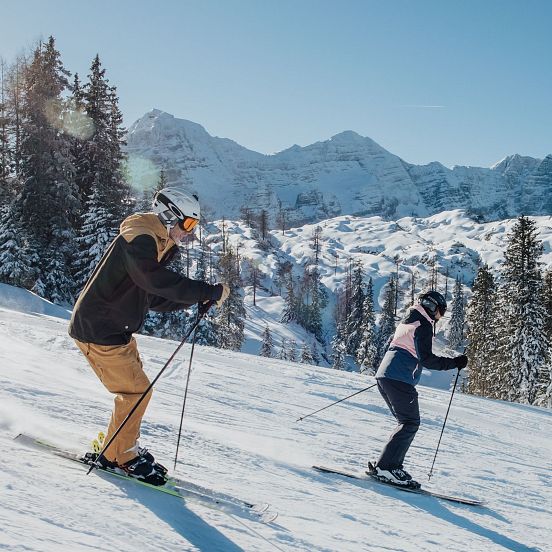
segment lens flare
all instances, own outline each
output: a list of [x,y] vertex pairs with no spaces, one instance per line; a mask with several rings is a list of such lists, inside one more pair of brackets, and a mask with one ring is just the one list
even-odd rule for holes
[[126,171],[129,181],[133,188],[140,191],[152,190],[157,184],[160,177],[160,169],[150,160],[133,154],[129,154],[127,160],[126,167]]
[[95,126],[91,118],[82,110],[65,111],[62,121],[62,130],[68,134],[82,140],[86,140],[92,137],[95,130]]
[[51,126],[69,135],[85,141],[93,136],[95,128],[93,121],[85,112],[82,108],[77,108],[71,100],[64,102],[57,99],[52,99],[47,101],[44,107],[44,115]]

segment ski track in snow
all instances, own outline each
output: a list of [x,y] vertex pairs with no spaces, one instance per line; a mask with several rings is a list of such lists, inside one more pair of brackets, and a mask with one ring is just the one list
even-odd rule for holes
[[[272,526],[237,519],[189,501],[180,501],[101,474],[88,475],[81,466],[23,447],[12,440],[19,431],[38,435],[70,450],[83,451],[107,422],[112,401],[68,336],[66,320],[0,309],[0,442],[5,457],[0,474],[0,548],[21,551],[87,550],[308,551],[524,551],[549,550],[552,539],[552,411],[460,395],[455,397],[429,489],[485,500],[487,508],[471,508],[403,492],[376,484],[320,474],[309,468],[315,463],[360,470],[380,451],[394,424],[375,388],[299,423],[295,419],[372,383],[373,378],[203,347],[196,347],[176,476],[250,501],[269,502],[280,515]],[[158,459],[172,468],[190,350],[187,344],[158,383],[143,425],[142,444],[150,447]],[[422,425],[407,459],[412,473],[425,485],[450,394],[446,391],[420,386]],[[154,378],[178,343],[138,335],[139,346],[147,373]]]

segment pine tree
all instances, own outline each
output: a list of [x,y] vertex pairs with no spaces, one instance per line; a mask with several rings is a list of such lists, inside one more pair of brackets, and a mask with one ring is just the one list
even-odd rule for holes
[[534,404],[538,406],[542,406],[548,408],[552,408],[552,360],[549,355],[549,357],[546,364],[543,368],[543,379],[540,383],[539,388],[537,393],[537,397]]
[[[123,115],[119,107],[119,100],[116,87],[112,86],[109,89],[109,125],[111,172],[111,181],[110,200],[113,204],[114,208],[114,213],[120,221],[127,217],[133,210],[135,206],[131,196],[131,190],[128,184],[128,176],[126,172],[126,155],[122,149],[126,144],[126,130],[123,126]],[[162,177],[160,174],[160,181]]]
[[545,322],[544,326],[546,337],[548,342],[552,347],[552,268],[550,268],[544,273],[543,282],[543,304],[545,311]]
[[278,356],[279,359],[284,360],[288,360],[288,346],[286,338],[282,338],[280,349]]
[[478,271],[472,289],[473,294],[467,310],[468,343],[466,353],[469,359],[469,376],[467,392],[487,397],[494,397],[494,390],[496,386],[497,376],[493,370],[495,364],[493,360],[496,345],[495,322],[497,318],[496,289],[494,278],[487,265],[483,265]]
[[283,208],[281,200],[278,199],[278,205],[277,222],[282,232],[282,235],[285,235],[285,231],[286,229],[288,218],[289,218],[287,214],[288,209]]
[[331,344],[332,348],[332,367],[337,370],[344,370],[346,367],[346,339],[345,332],[343,324],[339,324],[336,329],[336,333],[333,339]]
[[308,364],[312,364],[314,359],[313,358],[311,350],[311,347],[309,347],[308,343],[304,342],[301,351],[301,360],[300,358],[301,363]]
[[217,346],[222,348],[234,350],[240,350],[244,340],[244,320],[246,316],[241,285],[241,280],[238,275],[235,255],[230,247],[221,258],[219,262],[222,281],[227,282],[230,288],[230,294],[228,298],[218,310],[215,320],[217,327]]
[[322,324],[322,312],[328,303],[328,296],[325,288],[321,281],[321,276],[317,266],[312,267],[314,268],[305,267],[305,273],[303,281],[303,292],[301,300],[296,301],[296,309],[300,310],[297,316],[298,322],[308,331],[312,333],[317,340],[322,340],[323,325]]
[[93,131],[81,145],[77,168],[77,182],[81,195],[84,199],[84,209],[82,215],[82,222],[77,241],[79,247],[75,261],[76,273],[75,277],[77,288],[82,287],[108,245],[117,235],[121,221],[129,212],[129,189],[124,180],[122,165],[124,158],[121,148],[124,142],[121,124],[122,117],[118,108],[118,102],[114,88],[110,87],[98,55],[93,61],[87,83],[83,87],[76,101],[82,106],[93,127]]
[[158,181],[153,195],[157,192],[167,187],[168,185],[168,180],[165,169],[161,168]]
[[311,355],[313,363],[318,366],[320,364],[321,358],[320,351],[319,353],[317,342],[315,339],[312,343],[311,350]]
[[261,279],[263,276],[262,272],[260,268],[260,264],[258,260],[253,260],[249,259],[249,276],[247,280],[252,287],[253,295],[253,305],[256,306],[256,298],[257,290],[261,283]]
[[78,231],[82,223],[81,219],[87,197],[80,186],[82,179],[82,172],[88,170],[88,166],[84,163],[84,158],[83,154],[85,141],[90,137],[93,132],[93,124],[89,117],[85,114],[83,91],[80,80],[79,75],[75,73],[72,88],[72,94],[70,98],[67,102],[67,110],[64,114],[63,126],[70,136],[70,153],[73,160],[74,168],[74,179],[78,204],[78,208],[72,220],[73,227]]
[[367,371],[370,373],[374,373],[377,356],[376,331],[375,316],[373,300],[373,283],[371,277],[367,284],[363,306],[362,321],[360,328],[360,332],[362,336],[359,346],[356,352],[356,359],[361,373]]
[[[64,69],[54,40],[51,36],[48,42],[36,49],[33,59],[26,71],[24,86],[25,91],[21,127],[21,177],[24,185],[17,199],[16,212],[21,214],[20,222],[30,233],[28,244],[40,252],[38,267],[39,279],[35,282],[34,289],[48,299],[68,304],[72,301],[70,264],[75,236],[73,224],[79,209],[78,192],[74,182],[75,170],[71,156],[71,138],[61,131],[65,104],[61,94],[68,88],[67,77],[70,73]],[[22,254],[29,256],[29,249]]]
[[538,390],[540,373],[544,370],[547,362],[548,348],[545,331],[546,315],[542,301],[543,280],[538,260],[543,250],[542,242],[537,237],[536,222],[522,215],[518,220],[509,236],[502,273],[503,283],[501,290],[505,307],[504,333],[507,343],[503,350],[506,358],[509,372],[507,377],[508,383],[505,395],[509,400],[530,404],[535,401]]
[[276,267],[276,273],[274,283],[278,288],[278,294],[282,297],[282,287],[286,286],[289,274],[291,274],[293,266],[291,262],[286,260],[278,259]]
[[268,244],[267,240],[269,236],[269,219],[268,212],[264,209],[262,209],[259,216],[259,235],[260,239],[259,242],[260,246],[264,249]]
[[[214,308],[211,308],[204,316],[196,331],[196,343],[200,345],[213,346],[217,346],[217,330],[216,326]],[[204,239],[200,240],[196,265],[196,269],[194,279],[198,281],[208,281],[207,272],[207,262],[208,256],[207,245]],[[192,312],[191,319],[194,320],[197,313],[197,307],[193,307]]]
[[543,304],[546,318],[545,319],[544,329],[548,347],[547,361],[540,374],[537,396],[535,403],[537,405],[552,408],[552,269],[548,269],[544,274],[543,283]]
[[298,302],[295,293],[293,274],[291,270],[287,275],[285,284],[287,293],[284,302],[284,308],[281,319],[281,322],[285,323],[289,323],[297,320],[297,306]]
[[415,303],[416,288],[416,284],[418,273],[415,269],[411,271],[410,286],[410,295],[409,300],[407,305],[408,307],[412,307]]
[[510,371],[510,356],[509,343],[510,337],[505,332],[505,321],[508,317],[509,305],[508,295],[504,287],[500,272],[497,276],[497,282],[493,312],[495,318],[491,323],[489,330],[490,336],[494,340],[493,344],[494,350],[487,361],[488,365],[487,372],[490,378],[487,385],[487,392],[486,396],[502,400],[509,400],[508,396],[511,384]]
[[240,214],[241,218],[245,224],[248,228],[253,228],[255,227],[253,214],[253,210],[247,205],[242,205],[240,209]]
[[291,362],[297,362],[298,360],[297,344],[295,340],[290,340],[289,345],[287,360]]
[[15,212],[15,205],[9,206],[0,207],[0,282],[19,287],[31,288],[37,280],[38,274],[37,268],[39,257],[26,231],[19,221],[21,217]]
[[394,306],[395,302],[395,281],[394,277],[391,277],[386,285],[384,299],[384,303],[379,322],[379,328],[377,332],[376,344],[377,348],[377,355],[375,363],[375,366],[379,365],[384,356],[390,341],[395,331]]
[[9,180],[12,170],[12,149],[10,145],[9,134],[9,129],[10,119],[8,116],[8,107],[7,100],[8,96],[7,89],[7,69],[4,60],[0,57],[0,208],[10,202]]
[[363,311],[365,299],[365,295],[363,287],[363,273],[361,265],[359,263],[354,271],[353,276],[351,302],[351,306],[349,315],[346,321],[346,346],[347,354],[356,356],[360,344],[363,337],[362,333],[363,315]]
[[315,255],[314,260],[314,264],[318,267],[322,246],[321,248],[322,228],[319,226],[317,226],[314,231],[311,240],[310,246],[313,250]]
[[461,349],[464,337],[464,298],[463,287],[459,277],[458,277],[455,282],[450,320],[448,338],[448,344],[451,349],[459,350]]
[[262,341],[260,350],[259,355],[264,357],[271,358],[274,356],[274,346],[272,336],[269,327],[266,325],[262,335]]
[[75,279],[76,289],[81,290],[85,284],[115,236],[113,229],[114,225],[114,216],[107,208],[101,196],[101,192],[96,188],[91,193],[85,204],[81,227],[76,241],[78,245],[79,252],[74,261]]
[[[22,127],[24,96],[24,76],[28,70],[28,62],[24,57],[20,57],[13,65],[8,72],[7,77],[6,104],[8,118],[10,127],[9,130],[11,145],[12,160],[12,169],[17,185],[20,186],[21,174],[21,166],[22,152],[21,148],[22,138]],[[17,188],[16,192],[21,191]]]

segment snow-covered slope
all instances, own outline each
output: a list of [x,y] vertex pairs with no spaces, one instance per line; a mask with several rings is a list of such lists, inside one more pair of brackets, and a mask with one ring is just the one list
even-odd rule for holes
[[[552,538],[552,413],[546,410],[459,395],[454,400],[430,488],[485,500],[488,507],[477,509],[404,493],[391,488],[321,475],[309,469],[314,462],[361,469],[381,448],[394,424],[379,394],[369,391],[299,424],[295,419],[372,383],[372,378],[201,347],[196,348],[177,475],[234,495],[270,502],[280,515],[273,527],[232,518],[188,501],[182,503],[137,486],[95,474],[89,476],[77,465],[21,447],[11,439],[20,431],[37,434],[77,451],[86,449],[89,440],[106,423],[112,401],[66,333],[66,321],[0,309],[0,445],[3,452],[0,473],[0,548],[25,551],[145,550],[166,551],[353,551],[549,551]],[[187,346],[159,381],[143,426],[142,441],[165,463],[172,466],[189,350]],[[419,387],[423,422],[408,459],[408,468],[425,484],[450,393]],[[177,343],[138,336],[146,371],[155,376]]]
[[60,318],[69,319],[71,314],[68,310],[52,303],[40,297],[34,293],[28,290],[7,285],[0,282],[0,308],[6,308],[17,311],[27,313],[43,314]]
[[425,216],[454,208],[462,209],[485,220],[492,220],[526,214],[552,215],[552,155],[542,160],[516,155],[508,157],[491,168],[463,167],[447,168],[436,162],[421,166],[409,164],[368,138],[347,130],[329,139],[304,147],[295,146],[273,155],[265,155],[249,150],[230,140],[211,136],[202,126],[154,109],[133,124],[128,130],[127,147],[134,184],[140,187],[151,187],[157,181],[160,168],[166,169],[169,183],[180,185],[199,193],[209,218],[237,218],[242,207],[246,206],[254,210],[267,209],[273,219],[283,210],[289,225],[318,221],[339,215],[378,215],[388,218],[407,216]]
[[[324,326],[329,338],[333,335],[332,317],[333,293],[345,285],[349,261],[361,263],[366,277],[373,278],[375,296],[380,308],[383,304],[384,285],[397,270],[395,259],[399,259],[399,279],[402,295],[400,307],[410,303],[411,278],[414,274],[418,293],[428,283],[430,264],[434,258],[439,271],[438,286],[441,291],[445,290],[445,275],[448,271],[448,297],[450,301],[455,277],[460,277],[466,286],[467,298],[480,261],[497,270],[502,262],[509,235],[516,219],[485,223],[475,223],[463,212],[457,210],[438,214],[425,218],[406,217],[395,221],[387,221],[380,217],[363,217],[343,216],[321,222],[321,246],[320,267],[322,282],[330,293],[330,304],[325,312]],[[313,340],[297,326],[283,325],[279,323],[283,309],[283,300],[278,294],[280,290],[275,282],[278,261],[293,263],[295,276],[302,276],[303,266],[314,257],[311,239],[317,225],[306,225],[288,230],[284,234],[272,230],[270,237],[273,247],[267,252],[260,249],[250,230],[241,222],[225,221],[225,230],[231,246],[238,248],[242,258],[243,277],[247,281],[249,261],[257,263],[264,276],[262,282],[265,290],[258,291],[256,305],[252,306],[252,289],[246,286],[245,300],[247,309],[246,330],[247,340],[242,351],[258,354],[264,324],[269,326],[278,346],[282,338],[295,339],[299,344]],[[545,251],[541,259],[544,267],[552,266],[552,221],[550,217],[534,217]],[[207,227],[211,235],[208,239],[216,253],[221,247],[220,233],[221,221]],[[446,331],[450,313],[438,326]]]

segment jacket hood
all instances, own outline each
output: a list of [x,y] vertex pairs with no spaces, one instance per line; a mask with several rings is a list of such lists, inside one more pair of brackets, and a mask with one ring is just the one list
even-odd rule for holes
[[128,243],[132,242],[137,236],[145,234],[151,236],[156,242],[158,254],[158,261],[160,262],[164,255],[174,246],[176,246],[175,242],[169,237],[167,229],[162,223],[155,213],[136,213],[126,218],[120,225],[120,234],[125,240]]
[[421,305],[417,305],[413,307],[413,308],[419,312],[433,325],[435,321],[432,319]]

